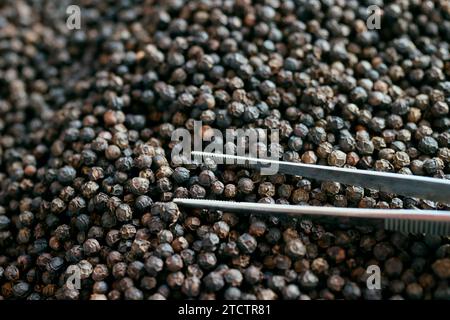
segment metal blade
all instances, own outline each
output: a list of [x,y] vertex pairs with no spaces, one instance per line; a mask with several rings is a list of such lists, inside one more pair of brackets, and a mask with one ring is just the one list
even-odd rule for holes
[[279,172],[292,175],[296,175],[324,181],[334,181],[349,185],[358,185],[367,188],[375,189],[380,191],[446,203],[450,203],[450,180],[418,176],[355,169],[343,168],[328,166],[286,162],[275,160],[220,154],[192,151],[193,156],[194,155],[219,159],[227,159],[235,161],[236,164],[259,168],[270,165],[278,165]]
[[176,198],[172,201],[183,206],[189,207],[211,209],[233,212],[281,214],[285,214],[294,216],[309,215],[314,215],[333,216],[351,218],[388,219],[414,220],[423,221],[450,222],[450,211],[430,210],[404,209],[378,209],[356,208],[327,207],[307,206],[274,204],[243,202],[237,202],[216,200],[194,199]]
[[420,233],[444,236],[450,235],[450,222],[434,221],[424,221],[410,220],[388,219],[384,219],[384,229],[388,230],[392,230],[401,232],[406,233],[420,234]]
[[232,202],[216,200],[192,199],[175,198],[173,201],[179,205],[188,207],[218,210],[241,213],[278,214],[286,214],[284,215],[312,218],[316,221],[325,223],[355,225],[370,225],[379,228],[398,231],[405,233],[426,234],[430,234],[442,236],[446,236],[450,234],[450,211],[395,209],[371,209],[304,206],[259,203],[239,202]]

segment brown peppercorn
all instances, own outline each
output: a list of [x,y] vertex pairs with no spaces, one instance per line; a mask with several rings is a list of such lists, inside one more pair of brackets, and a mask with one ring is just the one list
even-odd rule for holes
[[267,227],[265,223],[262,221],[258,221],[260,220],[252,222],[249,228],[249,232],[252,236],[259,237],[263,236],[266,231]]
[[339,150],[335,150],[331,152],[328,157],[328,164],[332,166],[335,166],[340,167],[344,166],[347,160],[347,155],[343,152]]
[[441,279],[446,279],[450,278],[450,259],[446,258],[442,259],[439,259],[434,262],[432,266],[432,268],[435,274]]
[[334,246],[327,249],[327,254],[334,262],[338,264],[344,261],[346,257],[346,253],[344,249],[337,246]]
[[95,239],[89,239],[85,241],[83,245],[83,250],[85,254],[89,255],[93,255],[97,253],[100,249],[101,248],[99,242]]
[[317,158],[316,154],[312,151],[307,151],[301,156],[301,160],[303,163],[310,164],[316,164],[318,159]]
[[227,198],[233,198],[235,197],[237,193],[237,189],[235,185],[233,184],[227,184],[226,186],[225,184],[224,195]]
[[121,154],[121,151],[119,147],[115,145],[109,145],[105,151],[105,157],[109,160],[115,160],[119,158]]
[[243,193],[246,194],[248,194],[252,192],[254,188],[254,184],[252,180],[248,178],[240,178],[238,182],[238,190]]
[[291,199],[293,203],[307,202],[309,199],[309,191],[302,189],[304,188],[300,188],[293,191]]

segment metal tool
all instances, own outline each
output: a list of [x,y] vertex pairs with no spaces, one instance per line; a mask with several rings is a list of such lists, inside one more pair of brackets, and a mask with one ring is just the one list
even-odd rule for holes
[[[308,219],[319,220],[323,222],[334,222],[342,224],[354,224],[358,225],[365,224],[373,225],[377,227],[409,233],[424,233],[440,235],[450,235],[450,211],[403,209],[372,209],[350,208],[325,207],[290,205],[273,204],[212,200],[176,198],[172,201],[182,206],[218,210],[241,213],[282,214],[293,216],[300,216]],[[327,220],[322,218],[327,216]],[[329,219],[330,217],[339,219]]]
[[[441,235],[450,235],[450,211],[434,210],[402,209],[372,209],[350,208],[324,207],[272,204],[223,201],[213,200],[189,199],[175,198],[174,202],[183,206],[236,212],[282,214],[298,216],[304,216],[310,218],[337,218],[339,222],[354,220],[358,220],[391,230],[415,233],[427,233]],[[208,157],[212,158],[233,160],[236,164],[257,168],[272,164],[277,164],[280,173],[302,176],[320,180],[329,180],[351,185],[356,185],[377,190],[441,202],[450,202],[450,180],[363,170],[294,163],[265,159],[200,152],[193,151],[193,155]]]
[[193,151],[191,155],[195,155],[219,159],[231,160],[238,164],[242,161],[242,165],[258,169],[259,168],[273,164],[278,165],[278,172],[291,175],[296,175],[324,181],[333,181],[349,185],[358,185],[366,188],[375,189],[383,192],[396,194],[441,202],[445,203],[450,202],[450,180],[410,175],[355,169],[316,165],[301,163],[295,163],[266,159],[211,153]]

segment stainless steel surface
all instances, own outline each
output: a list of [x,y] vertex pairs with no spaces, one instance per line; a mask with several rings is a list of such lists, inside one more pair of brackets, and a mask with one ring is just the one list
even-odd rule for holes
[[305,216],[322,219],[322,217],[337,217],[342,218],[350,224],[356,220],[373,225],[390,230],[411,233],[425,233],[445,236],[450,234],[450,211],[401,209],[372,209],[350,208],[324,207],[271,204],[243,202],[237,202],[214,200],[194,199],[176,198],[172,201],[182,206],[197,208],[212,209],[232,212],[243,213],[282,214],[293,216]]
[[295,175],[326,181],[334,181],[349,185],[358,185],[367,188],[375,189],[380,191],[435,201],[445,203],[450,203],[450,180],[411,175],[407,175],[374,171],[344,168],[328,166],[286,162],[273,160],[211,153],[193,151],[192,155],[222,159],[227,159],[232,160],[236,163],[258,168],[273,164],[278,165],[280,173]]
[[397,219],[384,219],[384,229],[389,230],[393,230],[406,233],[421,233],[438,235],[445,236],[450,235],[450,222],[430,221],[425,221]]
[[173,201],[178,204],[190,207],[214,209],[233,212],[246,212],[263,213],[284,214],[296,216],[307,215],[319,215],[357,218],[392,219],[427,221],[450,222],[450,211],[401,209],[375,209],[327,207],[288,205],[259,203],[212,200],[176,198]]

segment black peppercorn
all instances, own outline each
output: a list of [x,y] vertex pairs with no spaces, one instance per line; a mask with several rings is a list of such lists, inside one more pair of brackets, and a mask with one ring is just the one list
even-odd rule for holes
[[189,170],[183,167],[176,167],[174,171],[172,175],[172,176],[176,182],[181,184],[182,183],[186,182],[190,177],[190,173]]
[[424,137],[419,141],[418,148],[420,151],[426,154],[432,155],[436,153],[438,149],[438,142],[433,138],[429,136],[425,136],[427,137]]
[[308,270],[306,270],[299,275],[299,283],[302,288],[308,290],[314,289],[317,285],[319,281],[319,280],[316,275],[312,272]]
[[131,192],[137,195],[143,195],[147,193],[149,189],[150,183],[148,179],[137,177],[133,178],[132,178],[129,185],[130,189]]
[[214,292],[221,290],[224,287],[225,283],[223,277],[220,273],[216,272],[211,272],[203,278],[204,283],[206,290]]
[[3,277],[4,276],[6,280],[11,281],[15,281],[19,279],[19,274],[20,276],[19,270],[16,266],[12,265],[8,265],[5,269],[3,273]]
[[123,204],[119,204],[115,211],[115,214],[118,220],[118,221],[123,222],[131,220],[132,216],[132,210],[130,206],[122,203]]
[[30,286],[28,283],[21,281],[14,285],[12,289],[14,296],[18,298],[22,298],[26,297],[26,296],[30,290]]
[[69,166],[65,166],[58,170],[58,181],[62,183],[68,183],[73,181],[76,176],[76,171],[73,167]]
[[247,233],[243,233],[238,239],[237,243],[240,249],[245,253],[251,253],[255,250],[257,245],[257,241],[251,235]]
[[145,262],[144,266],[146,271],[150,274],[148,275],[154,276],[156,275],[163,269],[164,263],[160,258],[154,256],[150,256]]
[[210,252],[203,252],[205,253],[200,253],[197,260],[199,265],[204,269],[208,270],[212,268],[216,265],[217,261],[217,258],[214,253]]
[[206,189],[201,186],[197,184],[195,184],[191,186],[189,190],[189,195],[193,198],[204,198],[206,195]]

